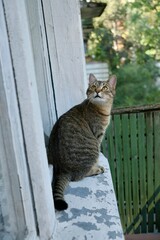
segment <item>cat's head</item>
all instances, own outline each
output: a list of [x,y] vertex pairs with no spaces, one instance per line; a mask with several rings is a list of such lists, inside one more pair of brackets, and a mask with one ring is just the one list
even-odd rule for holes
[[94,103],[106,103],[111,100],[112,100],[115,94],[115,91],[117,79],[115,75],[113,75],[106,81],[98,81],[94,75],[92,74],[90,74],[89,77],[89,85],[86,93],[89,100]]

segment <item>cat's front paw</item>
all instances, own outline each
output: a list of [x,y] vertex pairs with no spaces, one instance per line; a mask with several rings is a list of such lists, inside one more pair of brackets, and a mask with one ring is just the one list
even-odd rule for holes
[[105,171],[105,168],[102,166],[98,166],[99,170],[99,174],[102,173],[106,172]]
[[91,176],[98,175],[104,173],[105,170],[104,167],[100,166],[93,166],[90,170],[86,175],[87,176]]

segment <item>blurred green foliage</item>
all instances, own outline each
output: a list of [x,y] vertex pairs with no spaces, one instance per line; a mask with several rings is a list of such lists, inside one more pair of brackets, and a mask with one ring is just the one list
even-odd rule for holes
[[143,0],[121,1],[114,0],[109,1],[105,11],[101,17],[95,20],[94,25],[95,27],[88,42],[88,54],[93,60],[107,62],[111,73],[116,74],[118,79],[117,92],[114,106],[117,107],[152,104],[156,103],[160,103],[160,87],[157,86],[157,78],[160,74],[160,70],[156,66],[156,62],[160,61],[160,0]]
[[117,91],[114,104],[114,107],[123,107],[127,106],[144,105],[152,104],[160,102],[160,90],[156,87],[155,82],[155,77],[157,73],[157,69],[156,69],[154,64],[152,61],[148,61],[146,64],[142,64],[132,63],[123,65],[122,67],[118,69],[114,72],[117,76],[118,81],[117,82]]

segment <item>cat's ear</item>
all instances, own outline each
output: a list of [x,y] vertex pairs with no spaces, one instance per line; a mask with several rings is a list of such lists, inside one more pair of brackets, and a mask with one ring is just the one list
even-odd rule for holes
[[112,75],[109,79],[108,81],[110,85],[112,88],[113,89],[115,89],[116,88],[117,78],[115,75]]
[[91,73],[89,76],[89,84],[93,84],[96,80],[97,81],[96,77]]

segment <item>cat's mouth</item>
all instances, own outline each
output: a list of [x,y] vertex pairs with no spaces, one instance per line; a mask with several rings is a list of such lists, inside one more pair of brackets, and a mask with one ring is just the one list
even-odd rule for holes
[[94,98],[100,98],[102,97],[97,94]]

